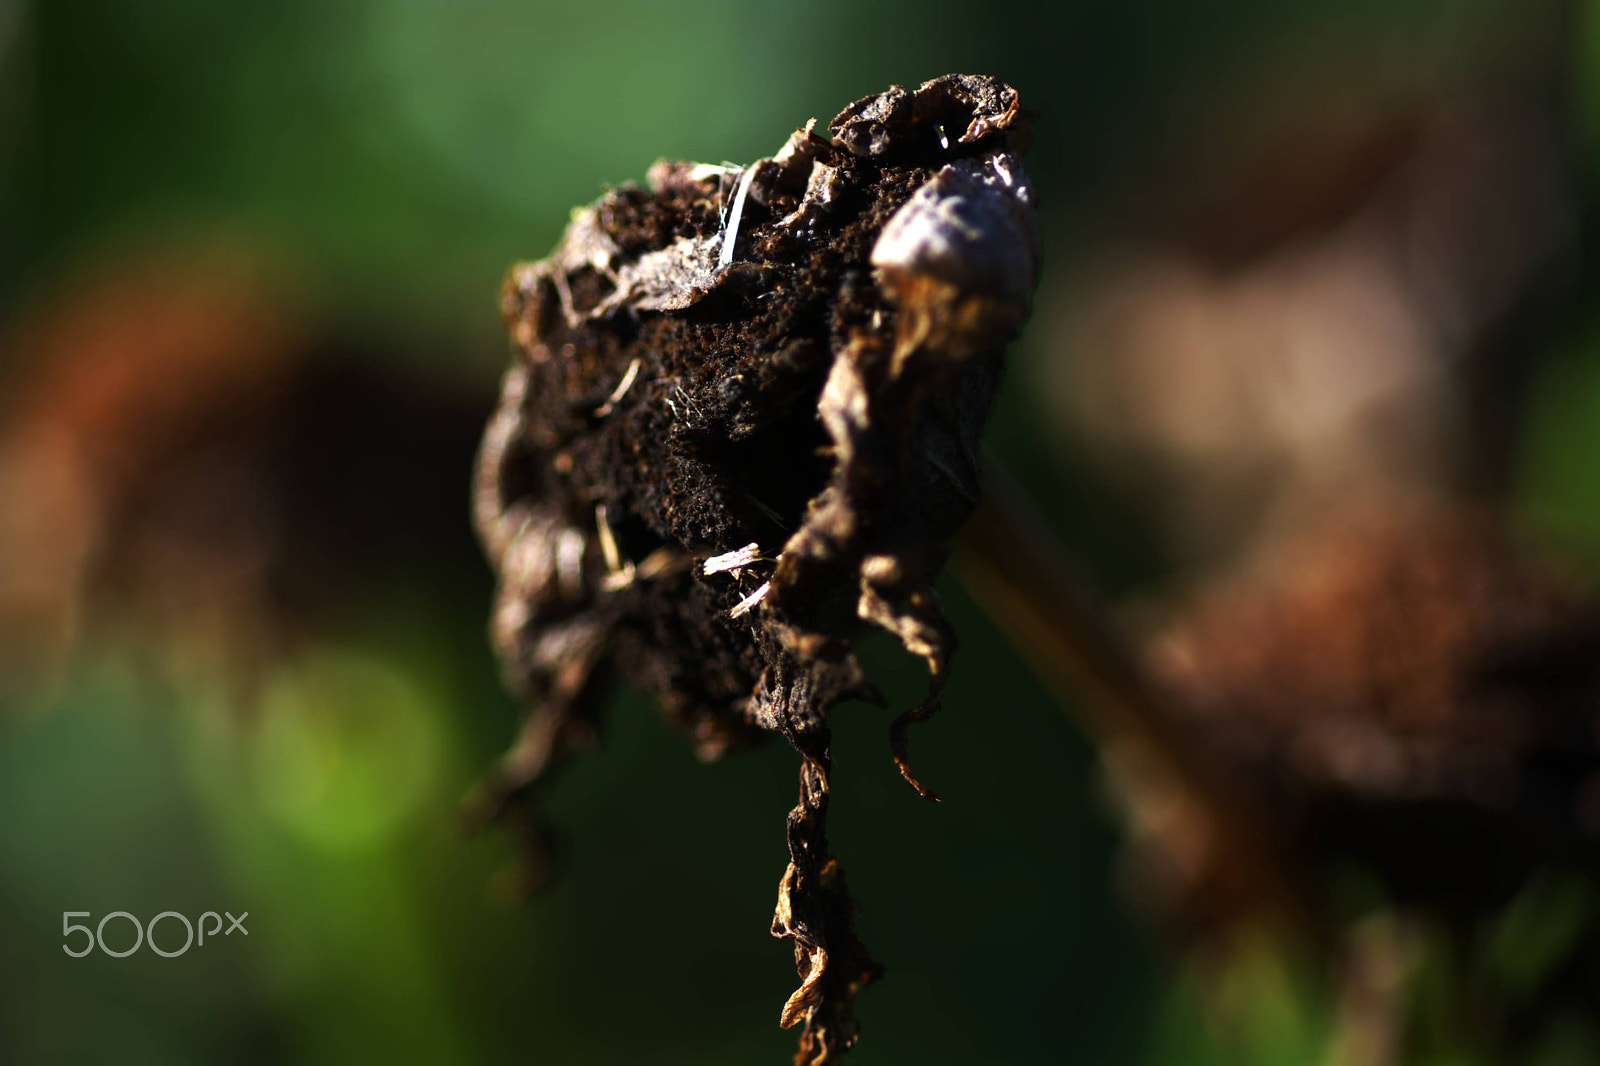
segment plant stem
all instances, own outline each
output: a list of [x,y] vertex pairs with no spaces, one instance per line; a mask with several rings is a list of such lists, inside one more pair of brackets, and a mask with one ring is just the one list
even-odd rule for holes
[[1075,573],[1057,539],[1007,475],[991,463],[985,468],[983,501],[956,544],[955,569],[965,588],[1104,755],[1114,751],[1133,754],[1141,770],[1157,776],[1160,787],[1178,790],[1206,827],[1213,866],[1227,880],[1227,897],[1317,938],[1307,895],[1290,860],[1288,842],[1268,812],[1247,802],[1202,753],[1153,688],[1138,661],[1082,579]]

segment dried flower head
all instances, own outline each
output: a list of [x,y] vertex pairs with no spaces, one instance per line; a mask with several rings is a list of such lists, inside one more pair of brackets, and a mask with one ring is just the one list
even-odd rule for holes
[[490,631],[509,683],[531,710],[525,730],[488,785],[479,815],[501,813],[593,734],[606,663],[618,665],[709,758],[770,732],[782,733],[802,755],[801,800],[788,818],[789,867],[782,879],[773,933],[793,941],[802,983],[783,1010],[782,1024],[806,1023],[798,1063],[829,1063],[854,1042],[853,996],[880,972],[853,932],[854,905],[826,842],[830,709],[849,697],[879,701],[853,650],[870,630],[886,629],[929,665],[929,695],[891,727],[892,754],[909,782],[930,799],[907,765],[905,727],[936,712],[954,644],[932,585],[977,497],[977,449],[1008,343],[1025,319],[1038,271],[1034,194],[1020,160],[1032,118],[1011,88],[989,77],[948,75],[910,91],[897,87],[850,105],[821,133],[812,119],[774,155],[742,169],[661,161],[648,172],[648,189],[624,184],[577,212],[550,257],[512,269],[501,302],[516,352],[480,453],[474,492],[475,524],[500,581]]
[[[1594,598],[1514,541],[1501,519],[1462,507],[1434,504],[1327,517],[1319,528],[1291,540],[1272,562],[1209,588],[1152,647],[1150,661],[1195,747],[1258,805],[1273,812],[1309,863],[1355,862],[1378,877],[1397,900],[1438,913],[1493,911],[1541,868],[1593,867],[1600,858],[1600,721],[1595,702],[1600,614]],[[1242,904],[1218,897],[1221,870],[1195,839],[1158,832],[1146,860],[1176,876],[1162,878],[1182,919],[1203,928]]]

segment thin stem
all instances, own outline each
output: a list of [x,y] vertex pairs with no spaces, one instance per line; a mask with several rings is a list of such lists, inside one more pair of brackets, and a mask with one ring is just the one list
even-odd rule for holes
[[1059,704],[1100,748],[1130,751],[1166,785],[1177,787],[1204,819],[1227,882],[1248,894],[1249,901],[1315,937],[1306,894],[1292,872],[1288,843],[1268,812],[1248,803],[1204,757],[1155,692],[1137,660],[1084,583],[1071,568],[1058,541],[1005,473],[991,464],[984,470],[984,500],[958,540],[954,568],[966,589],[1008,638],[1036,675],[1057,696]]

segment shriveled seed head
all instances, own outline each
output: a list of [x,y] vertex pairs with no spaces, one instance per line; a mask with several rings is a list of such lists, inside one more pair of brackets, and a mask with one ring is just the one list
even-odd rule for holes
[[774,933],[793,940],[803,983],[783,1012],[784,1025],[806,1022],[799,1062],[827,1063],[855,1040],[851,1001],[879,970],[853,933],[853,905],[825,841],[830,710],[846,698],[878,699],[854,653],[857,639],[885,629],[929,665],[929,696],[895,721],[890,740],[902,772],[923,793],[905,762],[905,726],[936,711],[954,643],[933,587],[954,535],[978,499],[977,450],[1008,344],[1026,317],[1039,266],[1033,191],[1020,160],[1031,120],[1013,89],[989,77],[948,75],[910,91],[896,87],[848,106],[822,133],[813,119],[774,155],[742,169],[661,161],[649,170],[646,188],[624,184],[577,212],[551,256],[511,270],[501,305],[516,351],[480,455],[474,498],[476,525],[500,582],[490,631],[509,683],[531,709],[527,729],[488,785],[481,813],[499,812],[593,734],[605,664],[615,664],[711,757],[775,730],[803,755],[801,801],[789,818],[790,868],[783,878]]

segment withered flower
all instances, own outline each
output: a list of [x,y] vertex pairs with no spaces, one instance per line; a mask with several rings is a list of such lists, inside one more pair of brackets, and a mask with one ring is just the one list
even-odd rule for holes
[[499,581],[490,632],[509,684],[531,711],[522,735],[488,781],[477,816],[503,814],[594,733],[607,664],[619,666],[709,758],[777,731],[802,755],[800,800],[788,818],[789,867],[782,877],[773,934],[793,941],[802,984],[782,1010],[782,1025],[806,1024],[797,1063],[831,1063],[856,1040],[853,996],[881,972],[853,931],[855,905],[826,843],[831,708],[850,697],[880,702],[853,650],[873,628],[890,631],[930,669],[929,695],[893,722],[890,747],[906,780],[931,799],[906,762],[906,726],[935,714],[955,643],[933,587],[953,537],[978,499],[978,447],[1008,343],[1023,323],[1038,274],[1033,189],[1020,161],[1032,119],[1013,89],[988,76],[945,75],[911,92],[898,86],[850,105],[821,133],[812,119],[774,155],[742,169],[661,161],[649,170],[647,189],[625,184],[576,212],[552,255],[510,271],[501,306],[516,351],[481,449],[474,490],[475,523]]
[[[1244,574],[1218,580],[1179,612],[1175,624],[1152,644],[1148,659],[1195,749],[1286,827],[1310,862],[1355,861],[1378,877],[1398,901],[1443,913],[1490,913],[1543,867],[1595,869],[1600,850],[1600,715],[1596,714],[1600,605],[1582,586],[1514,539],[1502,517],[1458,504],[1390,503],[1388,510],[1330,515]],[[1152,840],[1157,853],[1188,855],[1179,863],[1146,857],[1185,877],[1150,879],[1167,887],[1181,919],[1203,927],[1232,918],[1215,890],[1219,871],[1195,841]]]

